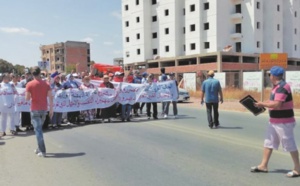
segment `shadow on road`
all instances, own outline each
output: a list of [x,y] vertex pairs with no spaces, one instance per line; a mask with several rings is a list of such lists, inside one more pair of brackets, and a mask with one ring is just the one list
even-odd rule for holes
[[230,127],[222,126],[217,127],[220,129],[243,129],[243,127]]
[[276,169],[268,172],[271,173],[281,173],[285,174],[289,172],[290,171],[292,170],[280,169]]
[[73,157],[82,156],[86,154],[87,153],[80,152],[82,153],[47,153],[46,157],[49,158],[69,158]]
[[0,145],[5,145],[5,142],[0,142]]

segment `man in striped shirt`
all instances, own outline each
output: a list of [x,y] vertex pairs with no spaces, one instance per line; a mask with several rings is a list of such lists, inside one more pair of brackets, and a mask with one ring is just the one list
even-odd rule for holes
[[251,172],[268,172],[268,163],[272,153],[273,149],[278,149],[280,142],[282,143],[283,149],[285,151],[290,152],[294,165],[294,169],[286,174],[289,177],[296,177],[300,176],[300,172],[299,155],[295,141],[293,131],[296,124],[294,116],[293,107],[293,102],[291,89],[289,85],[283,80],[284,68],[277,66],[273,66],[270,70],[270,81],[272,82],[273,86],[271,94],[269,101],[255,103],[255,107],[265,107],[269,108],[269,117],[270,115],[269,124],[267,130],[267,134],[264,143],[264,151],[262,161],[260,165],[251,168]]

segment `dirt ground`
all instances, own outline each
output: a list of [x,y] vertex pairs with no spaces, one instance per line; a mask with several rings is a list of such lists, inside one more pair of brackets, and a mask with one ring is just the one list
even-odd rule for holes
[[[250,112],[241,104],[240,104],[238,100],[226,100],[222,103],[224,104],[219,104],[219,109],[222,110],[228,110],[244,112]],[[185,103],[181,103],[179,104],[183,104],[187,106],[197,107],[201,107],[206,108],[203,106],[201,106],[200,102],[200,98],[192,97],[191,97],[189,101]],[[300,117],[300,109],[295,109],[294,112],[295,112],[295,116]],[[267,114],[268,112],[266,111],[265,113]]]

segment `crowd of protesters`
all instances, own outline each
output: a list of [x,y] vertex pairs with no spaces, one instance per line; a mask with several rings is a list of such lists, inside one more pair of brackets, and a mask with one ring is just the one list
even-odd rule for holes
[[[99,87],[102,88],[108,88],[115,89],[113,82],[124,82],[138,84],[142,84],[147,83],[152,84],[153,82],[162,81],[175,80],[177,86],[178,85],[176,80],[174,78],[174,73],[171,73],[166,77],[164,68],[161,68],[162,76],[157,80],[153,74],[149,74],[146,72],[140,73],[140,70],[131,70],[126,74],[118,71],[113,73],[109,72],[98,74],[90,74],[86,72],[79,73],[72,72],[69,74],[55,72],[51,74],[41,72],[41,79],[45,81],[54,92],[58,90],[65,90],[70,88],[87,89],[94,89],[98,87],[90,82],[93,79],[98,79],[102,81]],[[145,104],[146,106],[146,115],[147,119],[158,119],[157,102],[152,103],[136,103],[132,105],[116,103],[108,108],[98,109],[93,109],[63,113],[55,112],[51,118],[47,115],[44,123],[43,128],[55,129],[62,127],[62,123],[71,124],[111,122],[117,120],[130,122],[133,117],[141,117]],[[15,135],[19,132],[34,130],[32,126],[30,112],[20,112],[6,113],[3,110],[0,114],[0,137],[5,136],[8,128],[11,135]],[[0,77],[0,87],[6,89],[6,91],[17,92],[16,88],[26,88],[26,85],[34,79],[32,73],[28,72],[21,76],[11,73],[3,73]],[[163,102],[162,115],[164,118],[168,118],[169,106],[171,102]],[[177,101],[172,102],[174,118],[177,118]]]

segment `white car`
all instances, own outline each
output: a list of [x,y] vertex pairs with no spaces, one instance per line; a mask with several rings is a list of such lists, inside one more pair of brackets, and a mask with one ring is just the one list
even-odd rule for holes
[[182,102],[187,101],[190,99],[190,95],[188,91],[184,89],[180,88],[179,89],[179,95],[178,102]]

